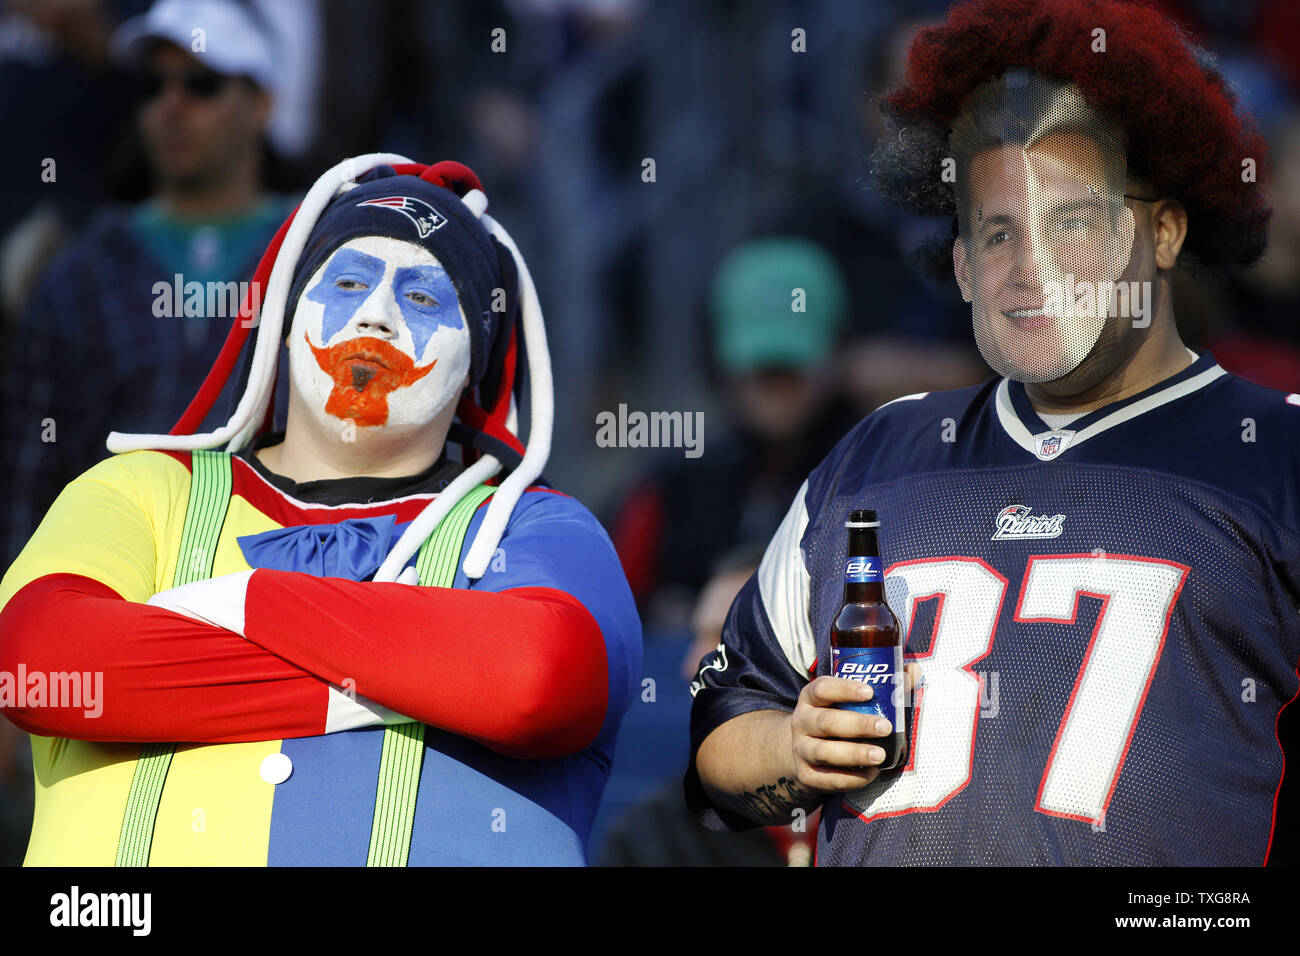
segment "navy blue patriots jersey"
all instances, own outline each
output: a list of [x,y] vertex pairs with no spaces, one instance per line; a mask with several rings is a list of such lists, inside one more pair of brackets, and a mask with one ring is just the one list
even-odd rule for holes
[[[1285,710],[1300,685],[1300,399],[1229,376],[1208,353],[1160,385],[1053,429],[1035,413],[1021,384],[999,379],[975,388],[899,398],[864,419],[807,479],[754,575],[732,606],[719,649],[705,658],[693,686],[692,751],[722,722],[754,710],[792,710],[805,683],[830,671],[829,631],[842,602],[847,512],[876,509],[888,599],[907,635],[905,656],[922,667],[908,714],[909,762],[855,793],[830,797],[824,803],[816,857],[820,865],[1259,865],[1294,851],[1296,821],[1279,811],[1290,728]],[[708,806],[691,764],[687,794],[707,816],[736,821]]]

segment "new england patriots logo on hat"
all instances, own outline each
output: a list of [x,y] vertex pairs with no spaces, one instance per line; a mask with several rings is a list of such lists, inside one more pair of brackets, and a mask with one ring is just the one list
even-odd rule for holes
[[426,238],[434,231],[446,223],[447,219],[427,203],[421,200],[403,196],[391,196],[362,201],[356,206],[376,206],[391,209],[404,215],[414,223],[420,238]]

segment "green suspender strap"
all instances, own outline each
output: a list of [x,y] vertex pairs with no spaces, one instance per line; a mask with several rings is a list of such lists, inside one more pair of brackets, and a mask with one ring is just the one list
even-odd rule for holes
[[[405,866],[408,859],[423,751],[425,726],[417,721],[386,727],[383,740],[375,809],[367,866]],[[191,486],[173,587],[211,577],[218,538],[226,516],[233,483],[229,453],[202,450],[193,452]],[[148,866],[156,816],[175,745],[171,743],[148,743],[143,745],[130,786],[116,857],[116,866]],[[496,490],[480,484],[459,501],[420,548],[416,564],[420,586],[451,587],[464,539],[475,509]]]
[[[424,751],[425,725],[418,721],[386,726],[383,739],[375,808],[367,866],[407,866],[415,816],[415,807]],[[494,488],[478,485],[464,496],[444,518],[422,546],[417,557],[416,566],[421,586],[452,587],[459,558],[472,516],[481,503],[494,492]]]
[[[190,490],[177,563],[172,583],[174,587],[211,577],[218,538],[226,517],[232,486],[230,455],[224,452],[197,450],[192,453],[192,469]],[[171,743],[146,743],[142,747],[130,787],[117,850],[115,866],[148,866],[156,816],[175,745]]]

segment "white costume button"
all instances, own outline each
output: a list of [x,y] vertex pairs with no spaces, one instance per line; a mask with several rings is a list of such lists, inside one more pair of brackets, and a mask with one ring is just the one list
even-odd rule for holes
[[275,785],[282,783],[290,777],[293,768],[291,759],[284,753],[278,752],[267,755],[260,764],[260,777],[268,783]]

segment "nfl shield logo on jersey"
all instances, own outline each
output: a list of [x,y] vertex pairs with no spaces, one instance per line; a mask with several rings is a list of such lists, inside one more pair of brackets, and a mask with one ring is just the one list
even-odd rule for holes
[[1048,460],[1054,458],[1067,447],[1074,435],[1074,431],[1056,431],[1043,434],[1035,437],[1037,457],[1041,460]]

